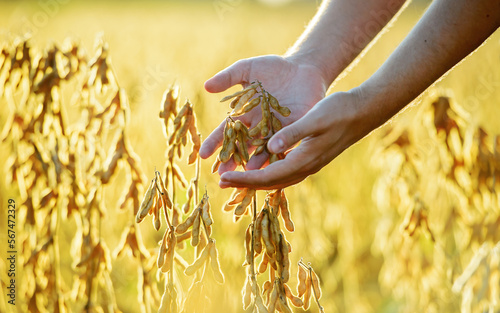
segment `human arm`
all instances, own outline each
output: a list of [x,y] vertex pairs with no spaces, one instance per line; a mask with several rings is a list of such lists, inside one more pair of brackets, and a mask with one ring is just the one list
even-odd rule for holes
[[417,25],[375,74],[357,88],[345,93],[335,93],[321,101],[303,117],[291,125],[282,129],[268,143],[269,150],[274,153],[283,152],[301,140],[300,145],[290,151],[285,159],[274,163],[259,171],[235,172],[224,173],[221,177],[220,187],[248,187],[260,189],[272,189],[297,183],[318,171],[351,145],[384,123],[414,99],[462,59],[473,51],[493,33],[500,25],[500,2],[491,0],[472,1],[462,0],[435,0]]
[[[217,74],[205,83],[205,88],[212,93],[221,92],[237,84],[241,84],[245,87],[252,81],[257,79],[262,82],[266,89],[278,99],[282,105],[289,107],[292,111],[292,115],[282,120],[283,125],[288,125],[299,119],[319,101],[324,98],[327,89],[332,82],[359,54],[398,11],[405,1],[401,0],[334,0],[326,0],[322,4],[317,13],[303,34],[284,56],[264,56],[242,60],[235,63]],[[222,143],[223,122],[205,140],[200,151],[201,158],[207,158],[215,152]],[[259,111],[255,110],[239,118],[250,127],[254,126],[262,119]],[[251,159],[246,169],[256,169],[262,166],[265,155]],[[232,170],[236,167],[232,161],[219,167],[219,174]]]

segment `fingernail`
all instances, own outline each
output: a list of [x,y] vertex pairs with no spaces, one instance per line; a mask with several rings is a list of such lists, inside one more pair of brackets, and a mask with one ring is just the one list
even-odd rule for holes
[[277,153],[281,153],[282,151],[285,147],[285,145],[282,139],[281,138],[277,138],[277,139],[271,142],[270,145],[269,150],[270,148],[271,152]]
[[219,182],[219,187],[223,189],[230,187],[231,186],[227,183],[222,181]]

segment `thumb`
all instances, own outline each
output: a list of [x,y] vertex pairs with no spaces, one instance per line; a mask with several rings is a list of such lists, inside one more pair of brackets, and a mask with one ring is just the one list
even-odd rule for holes
[[216,93],[224,91],[229,88],[237,84],[241,84],[247,82],[250,69],[251,61],[247,59],[237,61],[230,66],[216,74],[211,78],[206,81],[204,86],[207,91],[211,93]]
[[272,153],[276,154],[285,152],[288,149],[294,145],[305,137],[311,134],[313,130],[311,125],[306,121],[308,120],[303,117],[302,118],[278,131],[268,142],[268,150]]

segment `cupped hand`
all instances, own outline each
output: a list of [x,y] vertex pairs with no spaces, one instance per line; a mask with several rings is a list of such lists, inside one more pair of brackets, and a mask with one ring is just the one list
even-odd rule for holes
[[[208,92],[215,93],[222,92],[231,87],[238,84],[246,87],[252,82],[258,80],[262,83],[264,89],[278,99],[280,105],[288,107],[292,113],[286,118],[276,115],[281,121],[284,127],[303,117],[319,100],[323,99],[328,86],[322,76],[321,70],[313,65],[302,63],[291,57],[287,58],[274,55],[268,55],[241,60],[218,73],[205,83],[205,87]],[[200,150],[200,157],[209,158],[222,145],[224,121],[205,139]],[[262,118],[261,110],[255,109],[250,112],[238,118],[250,128],[256,126]],[[261,168],[266,159],[266,155],[262,154],[248,161],[247,169],[251,170]],[[231,161],[219,166],[219,174],[234,170],[236,165]]]
[[[368,114],[363,109],[358,96],[351,92],[334,93],[319,102],[306,114],[300,119],[276,133],[268,143],[268,149],[273,153],[286,152],[286,156],[283,160],[277,161],[260,170],[251,170],[243,172],[226,172],[221,175],[220,186],[224,188],[229,187],[245,187],[255,189],[274,189],[283,188],[298,183],[310,175],[317,172],[331,161],[343,151],[367,134],[375,125]],[[300,141],[299,145],[291,149],[290,148]]]

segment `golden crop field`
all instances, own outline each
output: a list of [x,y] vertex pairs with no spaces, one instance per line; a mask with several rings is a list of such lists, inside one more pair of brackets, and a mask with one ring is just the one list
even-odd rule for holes
[[[177,1],[46,1],[1,2],[0,9],[0,174],[0,312],[253,312],[275,294],[276,305],[286,313],[285,303],[295,312],[346,312],[500,312],[500,123],[500,34],[496,33],[481,47],[390,122],[351,147],[320,172],[285,190],[294,231],[287,220],[283,193],[258,191],[256,207],[243,195],[229,209],[225,204],[234,192],[218,188],[218,175],[210,172],[216,157],[205,160],[196,159],[197,133],[204,139],[227,115],[229,108],[218,100],[240,89],[236,87],[222,94],[210,94],[203,89],[204,81],[239,59],[265,54],[281,54],[294,43],[316,11],[318,1],[303,1],[276,7],[246,0]],[[425,1],[414,1],[349,72],[333,85],[329,92],[348,90],[360,84],[379,67],[410,30],[425,10]],[[272,246],[263,238],[264,254],[252,244],[259,217],[268,220]],[[286,284],[294,296],[316,272],[322,295],[313,285],[302,297],[285,296]],[[246,199],[247,215],[233,207]],[[260,271],[260,262],[269,255],[269,265]],[[193,226],[180,226],[191,215]]]

